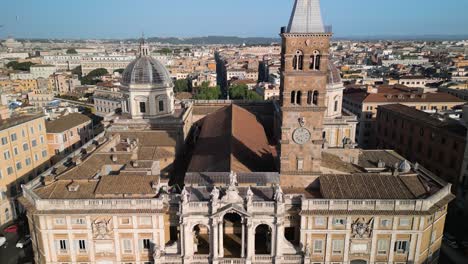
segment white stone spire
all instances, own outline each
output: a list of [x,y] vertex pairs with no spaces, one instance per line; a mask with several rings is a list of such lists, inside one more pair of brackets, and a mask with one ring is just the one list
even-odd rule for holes
[[295,0],[295,3],[293,9],[287,29],[287,33],[325,33],[325,31],[321,15],[320,6],[320,0]]

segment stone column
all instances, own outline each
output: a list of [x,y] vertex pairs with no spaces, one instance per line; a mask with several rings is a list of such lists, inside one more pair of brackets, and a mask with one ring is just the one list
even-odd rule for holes
[[275,254],[276,258],[281,258],[283,255],[283,250],[282,252],[283,246],[283,241],[285,240],[284,231],[284,224],[283,219],[278,219],[276,225],[276,250]]
[[212,241],[211,246],[212,244],[212,249],[211,247],[213,261],[217,260],[218,256],[218,242],[219,244],[218,235],[218,222],[214,220],[213,219],[211,233]]
[[180,251],[182,258],[185,254],[185,228],[183,223],[180,223],[179,228],[180,226],[180,239],[179,243]]
[[255,245],[254,246],[255,240],[255,232],[253,228],[253,224],[251,220],[248,220],[247,223],[247,243],[246,262],[247,264],[251,263],[253,255],[254,255]]
[[223,221],[222,219],[219,223],[218,227],[219,241],[219,258],[223,258],[224,257],[224,253],[223,236],[224,231],[223,228]]
[[186,223],[184,223],[184,228],[183,226],[184,232],[184,259],[191,258],[193,255],[194,241],[192,233],[192,230],[189,229],[189,225]]
[[245,256],[245,220],[243,220],[241,224],[242,224],[242,228],[241,243],[241,258],[244,258]]

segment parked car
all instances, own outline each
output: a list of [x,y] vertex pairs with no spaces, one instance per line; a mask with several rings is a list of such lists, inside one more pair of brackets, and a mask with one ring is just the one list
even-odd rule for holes
[[7,233],[17,233],[18,229],[18,225],[14,224],[16,225],[12,225],[4,229],[4,232]]
[[6,242],[6,238],[4,236],[0,236],[0,247],[4,245]]
[[26,236],[18,241],[16,245],[16,248],[23,248],[29,244],[31,243],[31,237],[28,235],[26,235]]

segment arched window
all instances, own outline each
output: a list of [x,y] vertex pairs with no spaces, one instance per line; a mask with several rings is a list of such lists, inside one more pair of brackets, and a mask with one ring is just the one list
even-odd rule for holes
[[314,91],[313,94],[313,103],[314,105],[318,105],[318,99],[319,95],[318,91]]
[[302,93],[301,91],[298,91],[296,95],[296,104],[301,105]]
[[320,62],[321,56],[319,51],[315,50],[314,52],[313,50],[313,54],[310,58],[309,69],[314,70],[319,70],[320,68]]
[[297,50],[293,58],[293,69],[296,70],[303,70],[303,61],[304,59],[303,52],[299,50]]
[[312,104],[312,99],[313,93],[312,91],[308,91],[307,96],[307,104],[310,105]]
[[309,64],[309,68],[310,70],[314,70],[315,64],[315,56],[313,55],[310,56]]
[[293,91],[291,93],[291,104],[295,104],[296,100],[295,102],[296,98],[296,93],[297,92]]

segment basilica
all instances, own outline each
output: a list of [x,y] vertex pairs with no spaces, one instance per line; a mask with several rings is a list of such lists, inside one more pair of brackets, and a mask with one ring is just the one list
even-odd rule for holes
[[318,0],[296,0],[288,26],[281,29],[282,53],[280,100],[275,102],[213,101],[175,101],[173,91],[173,83],[167,70],[161,63],[150,56],[147,44],[141,43],[139,55],[124,71],[121,86],[123,111],[110,119],[104,132],[69,156],[72,165],[66,166],[61,163],[43,173],[41,177],[23,186],[24,196],[19,200],[27,212],[37,264],[79,263],[99,264],[182,263],[214,263],[231,264],[272,263],[297,264],[303,263],[330,264],[437,263],[448,204],[453,198],[450,185],[420,165],[410,163],[393,150],[360,150],[353,145],[355,118],[343,112],[341,106],[342,87],[340,75],[330,58],[329,50],[331,34],[323,25]]

